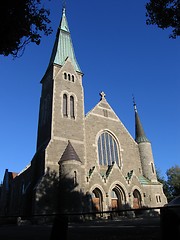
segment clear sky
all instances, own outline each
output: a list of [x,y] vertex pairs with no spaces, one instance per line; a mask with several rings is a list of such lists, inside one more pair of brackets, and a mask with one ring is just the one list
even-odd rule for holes
[[[94,107],[100,99],[99,94],[103,90],[106,94],[106,99],[130,133],[134,138],[135,128],[132,94],[134,94],[140,118],[147,137],[151,141],[155,164],[163,176],[167,176],[165,171],[176,164],[180,165],[180,81],[180,39],[173,40],[168,38],[169,31],[159,29],[155,26],[147,26],[145,22],[145,4],[148,0],[129,1],[115,0],[93,0],[89,1],[79,0],[66,0],[66,14],[77,60],[84,74],[83,81],[85,96],[85,109],[86,113]],[[19,172],[29,164],[36,150],[36,143],[41,86],[40,81],[44,74],[48,65],[62,11],[62,2],[58,0],[44,0],[45,4],[51,11],[51,25],[54,31],[52,35],[48,37],[43,36],[40,47],[33,44],[27,46],[23,56],[14,60],[10,57],[0,56],[0,107],[1,111],[0,128],[0,181],[3,180],[4,172],[6,168],[10,171]]]

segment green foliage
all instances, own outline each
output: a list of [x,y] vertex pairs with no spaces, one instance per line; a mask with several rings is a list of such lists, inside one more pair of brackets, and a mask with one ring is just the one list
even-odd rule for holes
[[161,183],[162,183],[163,187],[164,194],[165,194],[168,200],[170,199],[171,195],[170,193],[168,184],[164,177],[162,176],[160,171],[158,168],[156,171],[157,176],[157,180]]
[[147,17],[146,23],[149,25],[157,25],[159,28],[164,29],[171,28],[172,30],[171,34],[168,36],[171,38],[175,38],[180,35],[180,1],[178,0],[150,0],[149,3],[146,4],[146,19]]
[[170,201],[177,196],[179,196],[180,194],[180,167],[177,165],[174,166],[170,168],[166,171],[167,179],[167,180],[162,176],[161,175],[160,170],[157,169],[157,178],[159,182],[163,184],[163,190],[168,200],[168,202]]
[[11,0],[7,0],[2,2],[1,1],[0,22],[0,54],[6,56],[11,55],[14,57],[20,56],[22,55],[27,44],[33,42],[38,45],[40,44],[41,40],[41,33],[44,33],[44,35],[48,35],[52,33],[52,28],[47,26],[50,22],[49,15],[50,11],[41,6],[41,0],[17,0],[19,1]]
[[166,175],[167,173],[167,183],[169,187],[169,191],[172,198],[176,197],[176,196],[180,195],[180,167],[177,165],[174,166],[167,170]]

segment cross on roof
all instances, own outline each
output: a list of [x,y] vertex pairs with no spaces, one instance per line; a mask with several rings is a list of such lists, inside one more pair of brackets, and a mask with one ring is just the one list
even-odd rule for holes
[[102,91],[101,90],[100,97],[101,95],[101,100],[105,98],[106,94]]

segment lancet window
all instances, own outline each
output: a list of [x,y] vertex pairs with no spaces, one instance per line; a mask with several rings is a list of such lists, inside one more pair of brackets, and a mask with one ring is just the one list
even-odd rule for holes
[[63,96],[63,116],[67,117],[68,115],[68,111],[67,104],[68,106],[67,96],[65,93]]
[[62,109],[63,115],[64,117],[68,117],[72,119],[75,119],[75,100],[74,96],[71,95],[70,97],[69,94],[64,93],[63,96],[63,105]]
[[119,166],[120,166],[119,151],[118,143],[117,142],[113,135],[106,131],[99,136],[98,141],[98,150],[99,164],[102,165],[109,165],[109,166],[115,163]]

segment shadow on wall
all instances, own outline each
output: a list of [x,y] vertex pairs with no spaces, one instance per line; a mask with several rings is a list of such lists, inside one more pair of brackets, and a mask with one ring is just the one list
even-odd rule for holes
[[72,213],[76,213],[80,212],[91,211],[92,207],[92,203],[90,194],[83,194],[80,189],[79,191],[78,188],[78,184],[73,180],[75,179],[68,178],[65,176],[60,179],[57,173],[57,172],[49,170],[48,168],[48,170],[44,177],[42,178],[41,183],[38,187],[37,192],[38,200],[36,205],[37,209],[37,213],[50,214],[54,214],[61,213],[59,214]]

